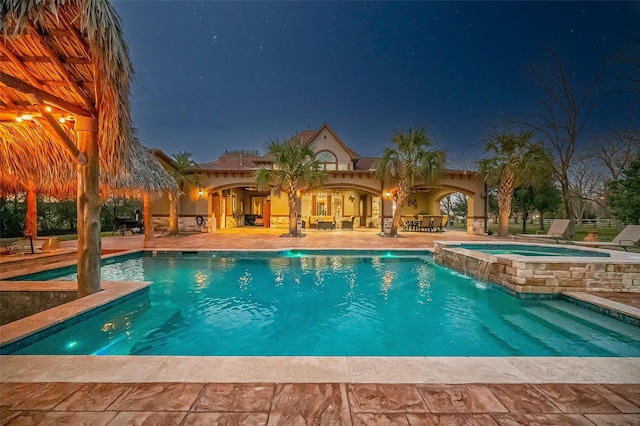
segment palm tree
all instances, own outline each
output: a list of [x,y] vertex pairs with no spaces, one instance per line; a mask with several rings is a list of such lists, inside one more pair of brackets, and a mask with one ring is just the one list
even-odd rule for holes
[[396,131],[391,140],[391,145],[384,148],[383,156],[374,162],[375,175],[383,181],[397,181],[396,208],[393,218],[390,236],[396,236],[400,224],[400,213],[408,196],[412,193],[416,184],[420,183],[429,184],[437,181],[446,163],[446,155],[444,151],[432,149],[432,144],[427,135],[427,131],[423,128],[413,128],[406,131]]
[[174,154],[172,167],[169,172],[178,185],[180,192],[169,192],[170,205],[169,220],[169,235],[179,235],[178,221],[179,197],[184,193],[184,189],[190,186],[197,186],[201,182],[198,174],[193,173],[193,169],[197,167],[197,163],[191,158],[192,153],[180,151],[176,154]]
[[261,167],[254,173],[254,180],[259,190],[273,189],[274,195],[278,196],[283,192],[287,193],[289,214],[289,236],[298,236],[297,223],[300,205],[300,191],[312,187],[322,185],[328,178],[328,174],[320,166],[320,162],[315,159],[315,153],[311,145],[306,144],[297,138],[281,143],[273,141],[268,144],[268,152],[273,158],[273,168],[269,169]]
[[531,142],[532,132],[524,132],[516,133],[505,131],[488,137],[485,141],[485,152],[490,153],[490,157],[478,161],[480,172],[489,186],[498,185],[498,204],[499,208],[498,219],[499,226],[498,233],[499,238],[508,236],[508,228],[512,197],[514,189],[525,182],[530,183],[550,178],[552,171],[552,164],[553,160],[541,142]]

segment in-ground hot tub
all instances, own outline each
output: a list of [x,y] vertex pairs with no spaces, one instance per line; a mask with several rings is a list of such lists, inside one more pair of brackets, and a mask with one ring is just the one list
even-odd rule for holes
[[578,248],[566,245],[501,242],[472,243],[461,241],[436,241],[434,257],[436,262],[459,272],[503,286],[510,290],[520,294],[535,293],[552,294],[567,291],[588,291],[599,290],[640,291],[640,254],[588,248]]

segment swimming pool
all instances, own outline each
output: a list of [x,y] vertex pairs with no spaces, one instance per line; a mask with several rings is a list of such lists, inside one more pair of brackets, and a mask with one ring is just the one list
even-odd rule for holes
[[[115,355],[306,356],[640,356],[640,328],[584,309],[561,300],[519,300],[480,282],[434,264],[433,259],[422,252],[373,252],[286,251],[282,252],[195,252],[146,254],[106,263],[102,270],[103,280],[137,280],[154,281],[147,296],[136,297],[11,353],[18,354]],[[64,270],[47,274],[47,279],[74,279],[73,273]]]
[[611,257],[609,253],[600,251],[584,250],[576,248],[560,247],[545,245],[511,244],[491,244],[484,243],[480,244],[462,244],[458,247],[491,255],[518,255],[532,257],[530,256],[573,257]]

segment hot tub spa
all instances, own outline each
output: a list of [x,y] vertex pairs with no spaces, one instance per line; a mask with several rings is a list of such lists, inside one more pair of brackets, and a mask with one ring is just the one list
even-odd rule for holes
[[640,255],[635,253],[575,247],[565,245],[504,242],[471,243],[460,241],[435,241],[434,246],[434,258],[436,262],[457,271],[501,286],[524,297],[528,294],[554,294],[566,291],[592,291],[599,290],[640,291]]

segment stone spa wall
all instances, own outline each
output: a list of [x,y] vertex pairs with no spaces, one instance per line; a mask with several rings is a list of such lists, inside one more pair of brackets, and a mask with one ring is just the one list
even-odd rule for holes
[[434,258],[437,263],[469,276],[501,285],[514,292],[521,293],[553,294],[565,291],[629,291],[640,292],[640,255],[632,253],[618,252],[611,252],[611,257],[598,258],[590,257],[525,256],[517,255],[491,255],[458,247],[461,242],[434,242]]

